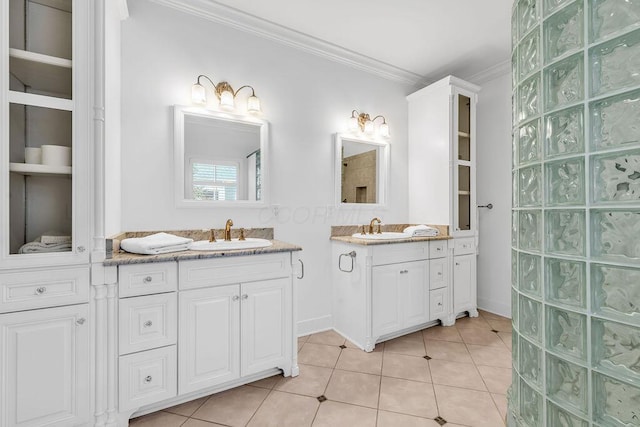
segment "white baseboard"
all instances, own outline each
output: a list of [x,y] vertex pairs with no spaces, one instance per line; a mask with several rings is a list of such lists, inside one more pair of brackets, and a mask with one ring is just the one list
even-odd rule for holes
[[297,324],[297,330],[298,336],[303,336],[332,329],[333,326],[332,317],[331,315],[328,315],[319,317],[300,321]]
[[478,297],[478,308],[483,310],[489,312],[502,316],[506,317],[511,318],[511,308],[509,303],[497,302],[498,301]]

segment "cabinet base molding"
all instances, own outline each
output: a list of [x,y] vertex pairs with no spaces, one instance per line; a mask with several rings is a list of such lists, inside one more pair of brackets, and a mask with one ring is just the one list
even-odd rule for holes
[[457,316],[451,315],[448,316],[440,320],[443,326],[447,327],[455,325],[456,317]]

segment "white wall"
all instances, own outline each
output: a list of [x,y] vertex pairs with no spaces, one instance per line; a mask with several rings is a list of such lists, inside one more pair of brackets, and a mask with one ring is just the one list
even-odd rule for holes
[[[299,334],[329,328],[331,324],[331,270],[338,262],[331,258],[329,235],[331,224],[365,224],[374,216],[380,216],[387,223],[406,222],[407,202],[407,106],[405,98],[414,88],[380,78],[290,47],[151,3],[144,0],[129,3],[130,18],[122,23],[122,230],[192,229],[222,227],[228,217],[239,227],[275,227],[276,238],[303,246],[304,252],[294,254],[305,262],[305,279],[297,281]],[[270,122],[271,154],[270,202],[279,206],[275,217],[275,209],[227,208],[175,208],[173,191],[173,104],[189,104],[191,87],[198,74],[207,74],[215,81],[226,80],[235,88],[245,84],[251,84],[262,101],[263,117]],[[333,134],[345,130],[347,120],[353,109],[375,115],[384,114],[390,126],[392,135],[389,210],[375,211],[334,209]],[[118,211],[109,210],[107,215],[118,215]]]
[[511,187],[511,89],[510,74],[506,73],[488,82],[482,84],[477,111],[477,199],[478,205],[493,204],[493,210],[479,209],[478,302],[480,308],[499,314],[510,317],[510,274],[511,264],[510,259]]

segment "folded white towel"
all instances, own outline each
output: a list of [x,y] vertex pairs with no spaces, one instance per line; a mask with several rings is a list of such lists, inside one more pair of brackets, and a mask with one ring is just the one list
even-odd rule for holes
[[149,255],[183,251],[188,250],[188,244],[192,242],[193,239],[181,237],[162,232],[140,238],[131,238],[122,240],[120,244],[121,248],[128,252],[142,254],[149,254]]
[[404,229],[403,232],[412,236],[413,237],[434,237],[439,235],[439,231],[435,228],[424,225],[417,225],[415,226],[410,226]]
[[59,252],[64,252],[71,251],[72,247],[71,242],[55,243],[50,243],[50,244],[38,242],[30,242],[20,247],[18,252],[21,254],[34,253]]

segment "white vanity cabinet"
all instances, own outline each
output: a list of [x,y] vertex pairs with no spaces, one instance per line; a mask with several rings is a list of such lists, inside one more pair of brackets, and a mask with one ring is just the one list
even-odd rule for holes
[[366,351],[372,351],[376,343],[426,327],[438,320],[445,324],[450,324],[450,258],[447,240],[441,240],[375,245],[363,245],[333,240],[332,259],[335,266],[333,273],[333,309],[334,329]]
[[118,412],[119,425],[125,425],[132,414],[142,411],[147,412],[171,406],[275,374],[280,370],[287,376],[298,374],[296,335],[294,321],[292,252],[275,252],[259,255],[218,257],[157,262],[106,267],[108,277],[116,278],[119,296],[112,327],[117,326],[117,349],[112,349],[110,357],[117,358],[118,382],[109,392],[119,404],[113,411]]
[[451,75],[408,96],[409,126],[409,183],[409,222],[417,224],[447,224],[454,239],[454,265],[452,281],[453,291],[453,315],[467,311],[470,316],[477,316],[476,287],[476,263],[475,258],[478,235],[476,191],[476,105],[480,88]]

